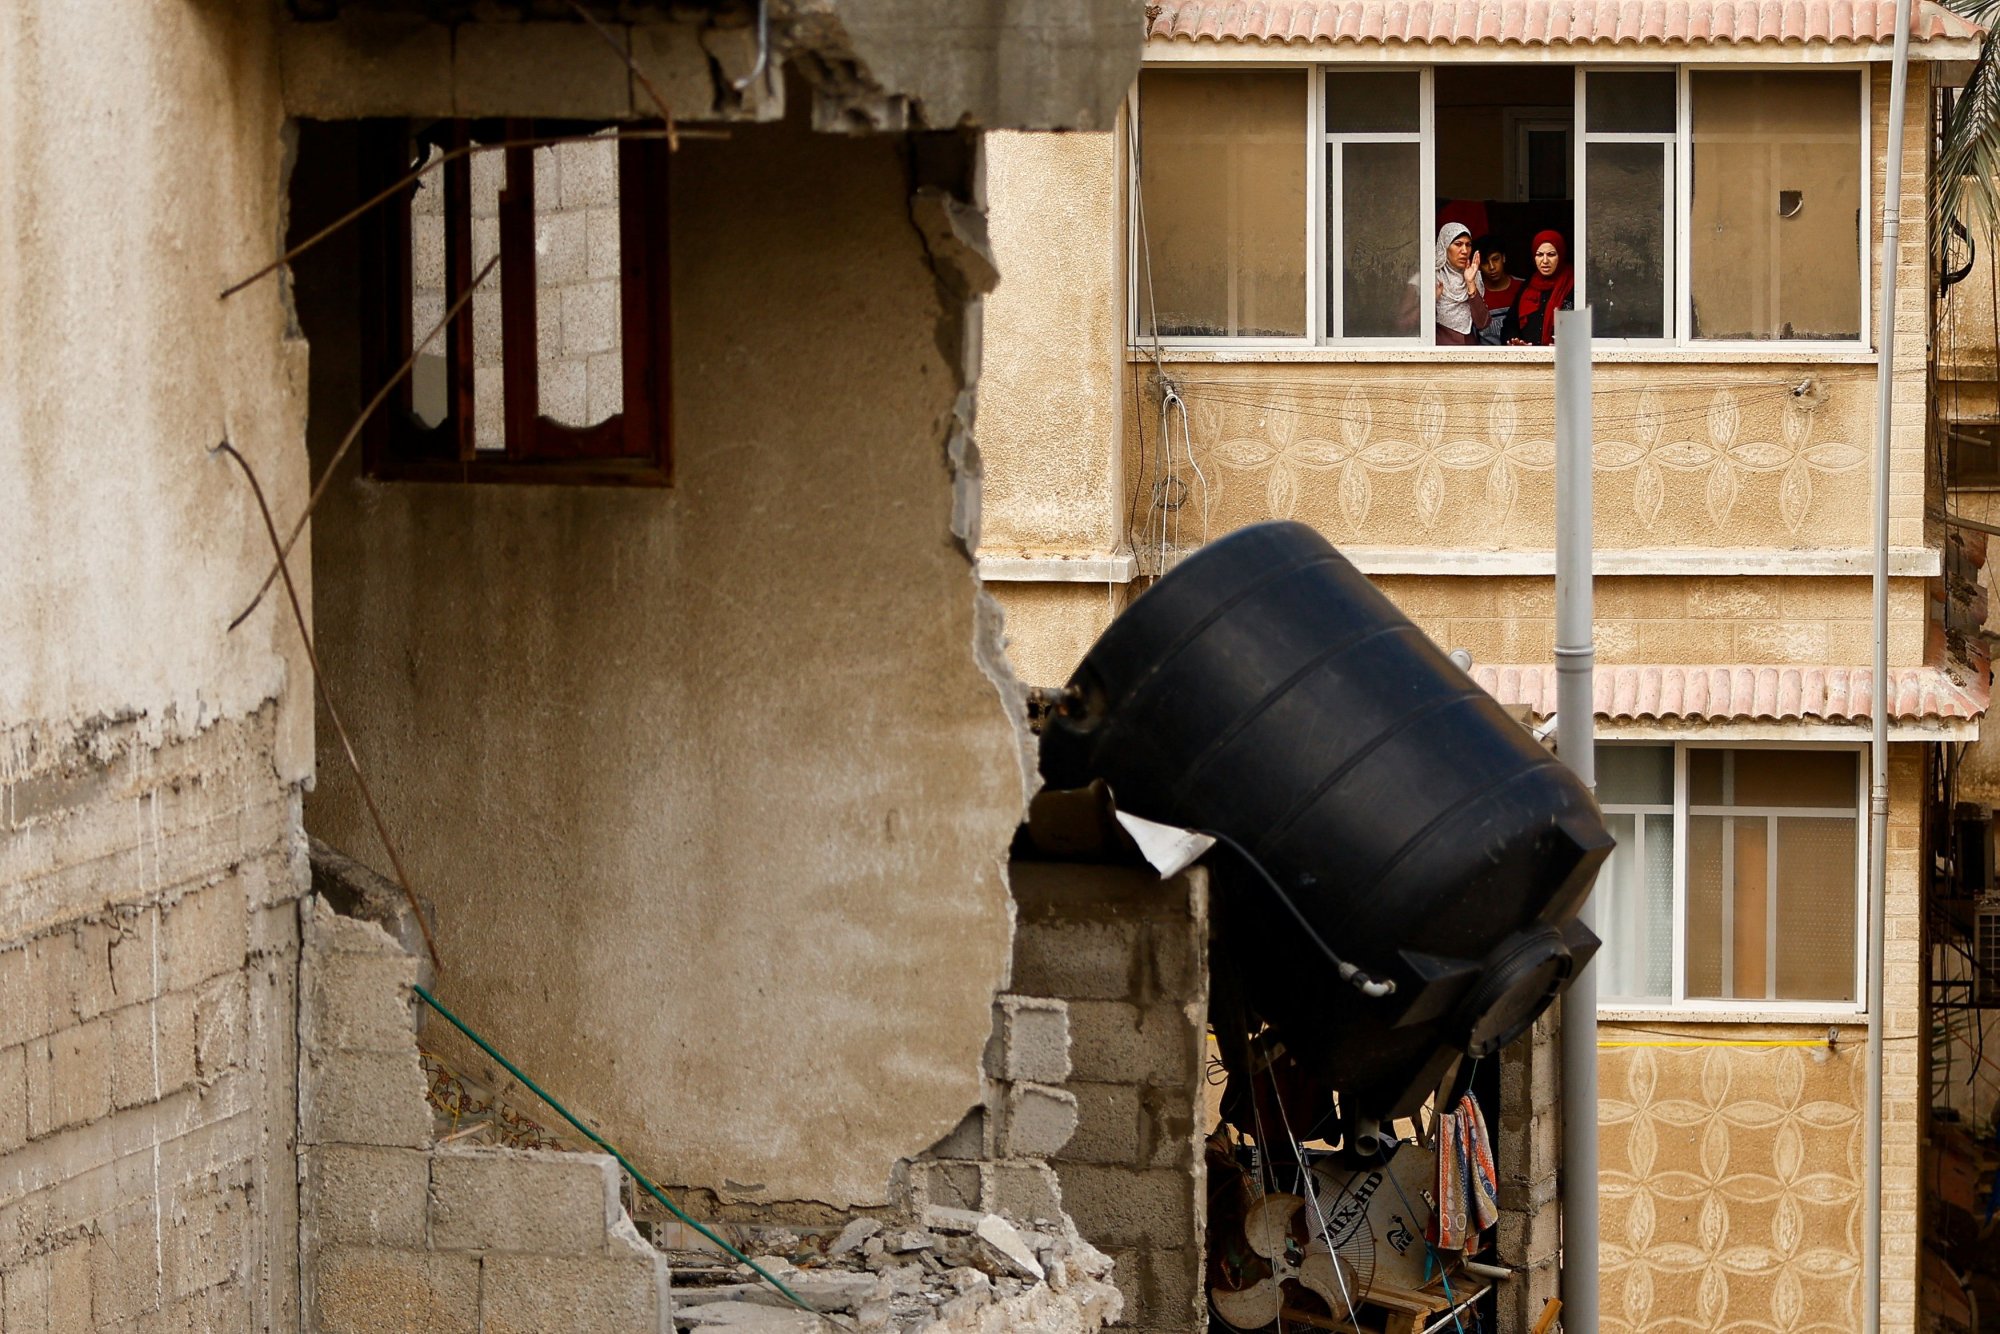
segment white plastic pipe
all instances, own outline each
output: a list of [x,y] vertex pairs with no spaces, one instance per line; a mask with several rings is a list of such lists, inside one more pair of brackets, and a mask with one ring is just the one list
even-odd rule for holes
[[1888,710],[1890,702],[1887,655],[1887,594],[1896,301],[1911,0],[1897,0],[1887,135],[1881,247],[1874,497],[1874,564],[1872,584],[1872,661],[1867,973],[1867,1105],[1864,1112],[1864,1192],[1862,1226],[1862,1327],[1865,1334],[1877,1334],[1880,1328],[1882,1281],[1882,1187],[1885,903],[1888,794]]
[[[1592,318],[1589,307],[1556,313],[1556,599],[1557,753],[1585,785],[1594,789],[1594,689],[1591,358]],[[1562,1322],[1566,1334],[1597,1334],[1599,1309],[1597,986],[1594,970],[1587,965],[1571,982],[1561,1007],[1562,1199]],[[1594,908],[1587,897],[1578,916],[1585,926],[1594,926]]]

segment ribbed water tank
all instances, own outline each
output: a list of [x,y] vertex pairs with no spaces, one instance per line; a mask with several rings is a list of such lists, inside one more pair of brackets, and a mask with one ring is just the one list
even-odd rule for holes
[[[1240,530],[1187,558],[1110,625],[1073,676],[1065,705],[1044,729],[1040,761],[1046,781],[1064,788],[1104,779],[1119,809],[1157,822],[1226,834],[1264,873],[1225,843],[1213,853],[1216,963],[1296,1056],[1323,1069],[1352,1113],[1381,1117],[1410,1114],[1461,1055],[1489,1055],[1533,1023],[1598,943],[1574,917],[1612,843],[1590,793],[1318,533],[1299,523],[1271,523]],[[1373,997],[1339,976],[1327,950],[1395,988]],[[1320,938],[1300,929],[1294,909]]]

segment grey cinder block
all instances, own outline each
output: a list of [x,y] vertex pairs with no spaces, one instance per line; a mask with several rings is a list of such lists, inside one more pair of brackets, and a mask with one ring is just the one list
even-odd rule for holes
[[1070,1077],[1071,1069],[1068,1005],[1064,1001],[1052,998],[1007,994],[996,998],[993,1036],[987,1049],[986,1070],[992,1078],[1060,1084]]
[[1003,1158],[1047,1158],[1061,1150],[1075,1132],[1078,1120],[1078,1104],[1075,1095],[1066,1090],[1043,1084],[1019,1082],[1008,1085],[1003,1129],[999,1137],[999,1156]]
[[471,1250],[568,1255],[602,1254],[606,1248],[608,1227],[619,1211],[616,1162],[607,1155],[513,1150],[438,1151],[431,1162],[431,1243],[440,1250]]

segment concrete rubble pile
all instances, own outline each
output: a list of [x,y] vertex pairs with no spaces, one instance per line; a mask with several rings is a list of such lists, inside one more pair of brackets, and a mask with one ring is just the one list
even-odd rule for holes
[[997,1214],[933,1206],[924,1211],[919,1227],[896,1227],[868,1217],[854,1220],[823,1246],[782,1228],[760,1230],[754,1247],[784,1254],[758,1255],[755,1262],[824,1315],[803,1313],[742,1265],[699,1273],[681,1264],[674,1269],[673,1318],[677,1330],[752,1331],[763,1334],[839,1329],[938,1334],[1001,1334],[1004,1330],[1056,1334],[1095,1330],[1119,1317],[1123,1301],[1110,1280],[1112,1261],[1082,1238],[1066,1218],[1019,1227]]

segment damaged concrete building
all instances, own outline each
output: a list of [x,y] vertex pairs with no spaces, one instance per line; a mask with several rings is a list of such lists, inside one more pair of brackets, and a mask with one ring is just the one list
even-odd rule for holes
[[[983,131],[1111,127],[1138,67],[1144,16],[1135,0],[770,0],[766,3],[27,0],[0,19],[0,877],[0,1330],[475,1330],[810,1327],[747,1296],[738,1274],[521,1081],[527,1075],[674,1198],[811,1299],[879,1327],[1075,1330],[1196,1324],[1204,884],[1196,871],[1165,890],[1086,869],[1070,891],[1007,868],[1035,779],[1023,700],[977,577],[979,301],[997,278],[983,235]],[[1056,1179],[1080,1105],[1149,1108],[1144,1145],[1092,1139]],[[731,1287],[684,1292],[686,1257],[718,1262]],[[1061,1192],[1124,1221],[1078,1233]],[[418,982],[490,1049],[418,1004]]]

